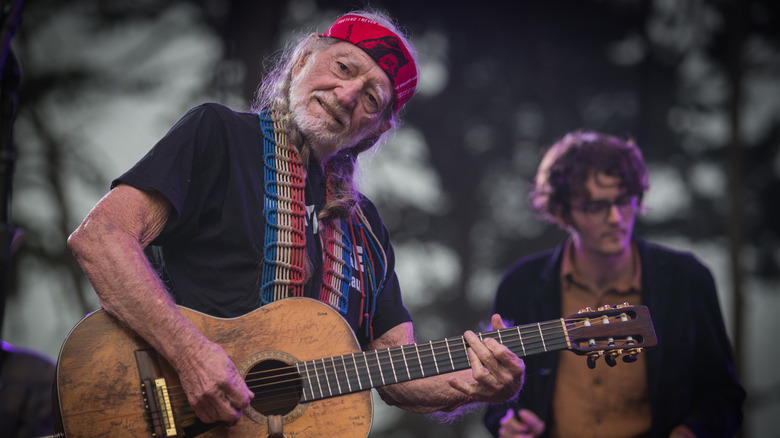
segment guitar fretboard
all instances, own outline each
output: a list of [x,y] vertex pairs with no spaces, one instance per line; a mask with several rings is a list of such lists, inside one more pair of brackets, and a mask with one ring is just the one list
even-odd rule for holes
[[[302,378],[303,394],[302,401],[306,402],[345,394],[465,369],[471,366],[467,353],[468,345],[463,336],[439,340],[325,358],[293,364]],[[481,339],[492,338],[504,345],[520,357],[569,348],[568,334],[564,318],[557,320],[514,327],[477,334]]]

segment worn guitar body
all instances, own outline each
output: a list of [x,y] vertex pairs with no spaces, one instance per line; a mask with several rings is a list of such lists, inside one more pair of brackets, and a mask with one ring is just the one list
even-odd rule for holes
[[[172,416],[175,420],[175,436],[230,437],[267,437],[267,417],[253,407],[246,409],[238,424],[232,427],[207,425],[201,428],[181,389],[178,378],[168,363],[154,352],[140,337],[100,309],[89,315],[72,330],[60,353],[57,372],[57,400],[63,431],[67,437],[153,437],[150,416],[141,383],[141,371],[165,378],[171,403]],[[245,377],[256,363],[290,363],[359,352],[360,347],[350,327],[334,309],[318,301],[306,299],[286,299],[263,307],[239,318],[219,319],[181,307],[186,317],[209,339],[221,345]],[[370,431],[372,418],[372,403],[370,390],[303,403],[288,402],[279,409],[290,410],[282,416],[284,434],[289,438],[320,437],[366,437]]]
[[[55,411],[62,434],[69,437],[261,437],[313,438],[318,437],[365,438],[371,429],[372,405],[370,389],[470,368],[468,345],[463,336],[362,352],[348,323],[330,306],[310,298],[289,298],[265,306],[239,318],[228,319],[216,318],[184,308],[182,312],[208,339],[222,346],[238,368],[254,398],[236,425],[204,424],[197,419],[182,390],[178,377],[169,364],[138,336],[102,310],[93,312],[76,325],[63,344],[58,361]],[[647,307],[622,304],[581,311],[570,317],[479,333],[480,338],[493,338],[521,357],[567,349],[586,356],[590,367],[601,355],[611,367],[621,355],[626,362],[632,362],[641,350],[657,343]]]

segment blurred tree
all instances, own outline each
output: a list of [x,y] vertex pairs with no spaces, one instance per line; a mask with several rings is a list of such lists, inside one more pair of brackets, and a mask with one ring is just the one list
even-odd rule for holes
[[[35,309],[21,308],[6,321],[7,332],[43,344],[36,347],[54,356],[62,340],[43,330],[29,330],[25,315],[46,321],[56,334],[64,335],[80,317],[97,306],[96,296],[65,244],[68,235],[79,224],[90,208],[108,189],[108,182],[117,175],[116,165],[127,168],[128,155],[137,159],[155,140],[139,140],[134,151],[125,143],[144,136],[159,138],[188,107],[207,98],[205,90],[216,70],[212,64],[222,55],[220,51],[207,55],[187,51],[187,40],[194,42],[198,50],[209,49],[209,42],[194,21],[198,12],[185,2],[145,1],[138,2],[81,0],[66,3],[42,0],[26,3],[22,13],[22,25],[14,43],[23,71],[15,141],[18,159],[13,212],[15,221],[24,231],[24,239],[14,260],[16,267],[9,290],[10,304],[33,301]],[[190,78],[204,65],[207,73],[205,83]],[[229,95],[209,92],[208,97],[229,100]],[[130,130],[119,136],[114,134],[130,126]],[[163,99],[168,108],[158,109]]]

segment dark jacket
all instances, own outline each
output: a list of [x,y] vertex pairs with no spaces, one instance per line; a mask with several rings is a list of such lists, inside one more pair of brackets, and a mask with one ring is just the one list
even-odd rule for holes
[[[687,425],[700,437],[733,437],[738,430],[743,419],[742,406],[746,395],[737,378],[732,349],[725,329],[711,272],[691,254],[675,251],[635,238],[641,260],[642,278],[642,304],[649,308],[659,344],[640,353],[646,355],[648,388],[652,409],[652,436],[666,438],[673,427],[682,424]],[[560,277],[562,246],[521,259],[512,266],[502,280],[493,304],[493,311],[518,325],[561,318],[561,290]],[[553,391],[559,354],[575,354],[570,352],[526,356],[526,380],[518,401],[510,406],[527,408],[536,413],[549,427],[551,423]],[[508,404],[489,406],[483,421],[494,436],[498,434],[499,420],[506,412]],[[605,366],[602,359],[597,366]]]

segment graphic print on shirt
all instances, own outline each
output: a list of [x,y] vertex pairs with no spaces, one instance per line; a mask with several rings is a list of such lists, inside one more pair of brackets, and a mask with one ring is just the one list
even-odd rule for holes
[[362,246],[360,244],[356,244],[352,256],[352,266],[353,268],[352,279],[350,283],[350,287],[358,291],[361,291],[361,276],[360,270],[356,267],[363,266],[363,255],[364,251]]
[[314,205],[306,205],[305,208],[306,212],[305,221],[305,226],[311,224],[312,228],[313,234],[318,234],[318,221]]
[[[364,248],[358,243],[354,245],[355,250],[351,256],[352,266],[353,267],[352,278],[350,282],[350,287],[358,291],[361,291],[361,277],[360,279],[361,269],[356,268],[359,266],[363,266],[363,258]],[[308,226],[311,224],[313,234],[318,235],[318,219],[314,205],[306,205],[305,208],[306,212],[305,221],[305,225]]]

